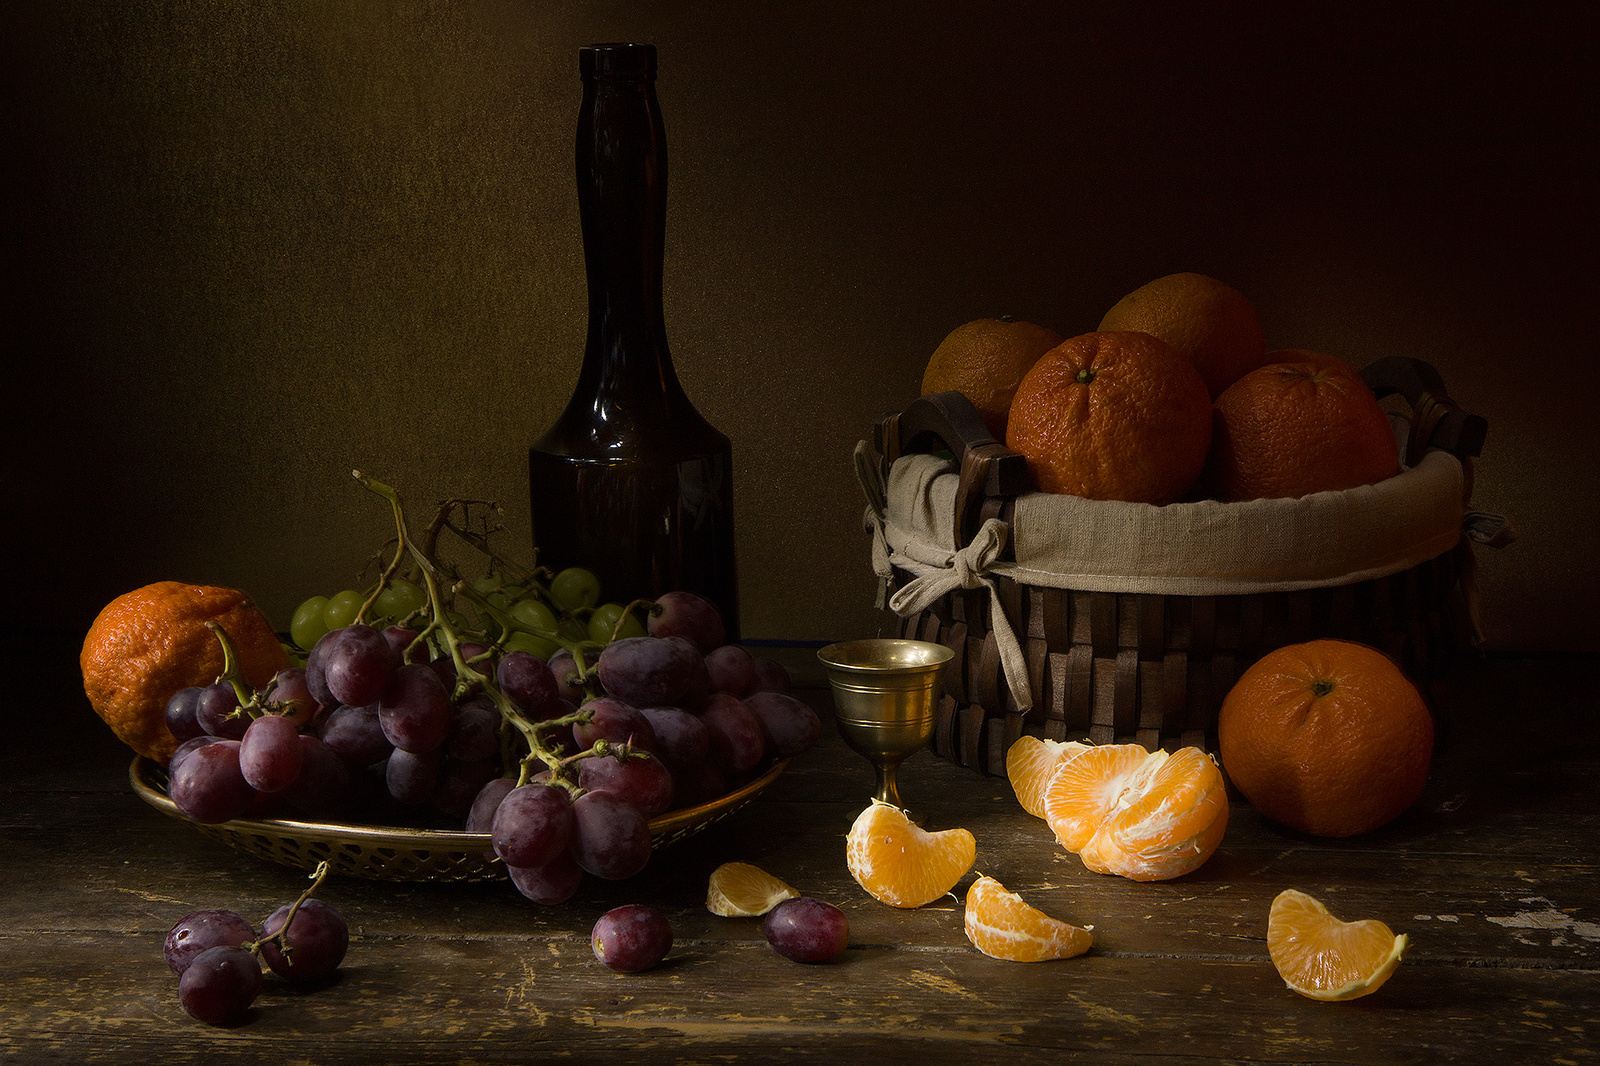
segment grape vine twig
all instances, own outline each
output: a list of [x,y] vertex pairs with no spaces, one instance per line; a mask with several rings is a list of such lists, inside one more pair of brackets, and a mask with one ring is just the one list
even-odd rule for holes
[[[441,568],[429,554],[417,545],[410,533],[398,490],[358,471],[352,471],[357,482],[390,502],[398,533],[397,557],[402,553],[409,554],[420,570],[429,605],[430,619],[421,637],[436,632],[456,668],[458,697],[474,689],[482,691],[491,701],[504,719],[525,738],[530,753],[520,761],[517,785],[525,784],[533,777],[535,763],[542,763],[552,771],[552,776],[561,780],[562,756],[545,744],[540,734],[544,730],[588,720],[587,712],[580,712],[538,723],[531,722],[516,704],[502,692],[492,677],[476,668],[478,657],[468,658],[463,651],[463,641],[457,632],[440,587]],[[459,593],[481,600],[467,583],[458,581],[451,585],[452,596]]]

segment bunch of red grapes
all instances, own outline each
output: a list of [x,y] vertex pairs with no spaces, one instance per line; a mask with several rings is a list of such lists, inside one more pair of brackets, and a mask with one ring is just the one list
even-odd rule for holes
[[[812,708],[787,693],[789,679],[781,665],[725,642],[724,624],[714,604],[690,592],[662,594],[648,609],[646,635],[570,642],[547,657],[491,643],[459,642],[453,655],[409,625],[346,624],[315,639],[303,669],[284,670],[258,698],[228,681],[175,694],[168,706],[168,726],[181,743],[168,765],[169,795],[181,812],[198,822],[289,816],[385,823],[441,822],[488,834],[521,893],[543,904],[564,901],[576,891],[584,872],[607,879],[628,878],[644,867],[651,853],[650,820],[666,811],[708,804],[815,744],[821,723]],[[543,752],[533,752],[528,726]]]
[[[706,804],[744,783],[774,759],[788,759],[810,748],[820,736],[820,720],[810,707],[759,678],[753,658],[741,647],[724,644],[724,623],[713,605],[693,593],[671,592],[658,599],[648,618],[649,635],[616,639],[599,652],[595,666],[600,692],[580,704],[580,720],[571,726],[571,747],[601,753],[577,760],[576,788],[547,772],[519,787],[507,777],[491,781],[478,795],[468,815],[467,829],[490,832],[495,852],[508,867],[512,881],[526,897],[542,903],[559,903],[575,893],[583,871],[608,880],[630,877],[644,867],[652,851],[648,820],[669,810]],[[558,663],[555,671],[527,652],[513,652],[502,660],[497,673],[503,691],[538,720],[560,715],[575,695],[562,682],[572,674]]]
[[265,919],[259,932],[237,912],[216,907],[187,913],[172,926],[164,941],[164,959],[179,979],[179,999],[187,1014],[211,1025],[235,1025],[242,1021],[263,987],[262,958],[272,971],[301,990],[318,988],[330,980],[345,957],[349,942],[348,924],[337,909],[310,896],[327,871],[324,863],[316,873],[317,883],[293,903],[281,906]]

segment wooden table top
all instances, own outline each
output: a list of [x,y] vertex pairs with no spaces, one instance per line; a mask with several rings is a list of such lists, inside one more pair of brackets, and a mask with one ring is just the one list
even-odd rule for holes
[[[587,881],[574,900],[554,908],[528,903],[506,883],[458,886],[331,879],[318,894],[346,914],[354,936],[338,981],[306,994],[270,976],[245,1025],[217,1030],[187,1018],[162,957],[162,939],[174,920],[196,907],[228,907],[257,922],[305,887],[304,873],[240,854],[145,806],[126,783],[127,754],[90,713],[64,658],[8,688],[11,743],[0,756],[0,1062],[719,1062],[794,1059],[994,1062],[1585,1063],[1600,1051],[1600,886],[1594,852],[1600,820],[1600,757],[1588,661],[1487,660],[1468,665],[1438,693],[1447,726],[1424,800],[1391,826],[1352,841],[1315,840],[1275,826],[1236,799],[1221,850],[1195,875],[1148,885],[1090,873],[1017,805],[1007,784],[919,753],[902,768],[902,795],[930,828],[965,826],[978,838],[978,867],[1053,916],[1094,927],[1095,947],[1075,960],[1023,965],[985,958],[964,939],[961,902],[953,896],[916,910],[894,910],[867,897],[846,872],[843,836],[870,793],[871,771],[833,732],[826,690],[802,692],[825,716],[825,737],[756,802],[726,822],[657,854],[643,874],[626,882]],[[1351,1003],[1317,1003],[1287,991],[1267,958],[1264,924],[1272,897],[1288,886],[1311,892],[1344,918],[1377,917],[1411,938],[1406,962],[1377,994]],[[719,919],[704,908],[707,876],[720,862],[749,861],[847,912],[852,946],[831,964],[805,966],[778,956],[763,940],[759,919]],[[667,911],[676,939],[667,963],[643,975],[614,974],[593,959],[587,934],[600,913],[623,902],[650,902]]]

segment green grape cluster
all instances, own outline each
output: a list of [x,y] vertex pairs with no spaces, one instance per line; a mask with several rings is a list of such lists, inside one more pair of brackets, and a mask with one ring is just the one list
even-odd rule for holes
[[[543,584],[536,571],[515,581],[499,571],[489,571],[459,586],[447,611],[455,629],[503,653],[524,651],[546,660],[564,647],[570,652],[586,642],[602,647],[617,639],[646,635],[642,604],[599,603],[600,581],[589,569],[569,566]],[[312,594],[296,607],[288,632],[298,653],[307,654],[325,634],[359,622],[375,626],[412,625],[425,619],[429,605],[427,590],[418,581],[402,576],[391,576],[363,590],[343,589],[328,596]]]

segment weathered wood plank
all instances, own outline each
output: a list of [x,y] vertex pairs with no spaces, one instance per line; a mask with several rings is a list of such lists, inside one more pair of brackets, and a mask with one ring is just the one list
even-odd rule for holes
[[1269,965],[1259,960],[1202,959],[1180,968],[1160,959],[1088,957],[1039,965],[1005,964],[968,951],[858,944],[832,964],[808,967],[784,960],[763,946],[685,939],[676,944],[669,964],[644,975],[617,975],[596,964],[583,938],[524,935],[361,938],[354,943],[342,977],[333,987],[298,995],[272,977],[246,1025],[236,1030],[212,1030],[183,1016],[171,975],[149,964],[160,938],[145,935],[60,937],[47,969],[7,939],[0,963],[10,1022],[0,1037],[4,1059],[21,1062],[359,1061],[616,1061],[617,1054],[647,1061],[757,1061],[799,1048],[809,1056],[851,1055],[870,1062],[938,1061],[1015,1062],[1020,1055],[1087,1056],[1106,1062],[1551,1062],[1588,1060],[1600,1028],[1600,975],[1411,964],[1373,997],[1351,1004],[1317,1004],[1287,991]]
[[[1186,957],[1264,955],[1264,918],[1273,896],[1287,886],[1311,891],[1347,918],[1377,916],[1413,938],[1415,955],[1479,965],[1511,960],[1554,967],[1594,967],[1600,960],[1596,863],[1587,850],[1571,850],[1561,862],[1513,832],[1475,841],[1472,847],[1427,850],[1368,843],[1336,847],[1287,835],[1242,807],[1219,854],[1193,875],[1176,881],[1141,884],[1091,873],[1056,845],[1047,828],[1006,802],[975,808],[964,821],[980,839],[977,870],[992,874],[1051,914],[1095,928],[1105,953]],[[621,884],[589,880],[574,900],[556,909],[530,904],[504,885],[438,886],[335,880],[322,893],[372,930],[401,935],[432,930],[470,936],[509,930],[560,930],[580,936],[604,908],[647,899],[667,910],[681,935],[696,938],[759,939],[749,924],[715,918],[703,909],[706,880],[717,864],[732,859],[755,862],[803,891],[845,907],[859,940],[962,947],[958,901],[953,898],[912,913],[881,906],[864,894],[845,869],[842,836],[856,805],[763,801],[730,822],[658,855],[642,875]],[[58,796],[39,830],[6,830],[6,853],[31,874],[0,887],[11,930],[160,932],[189,908],[226,905],[258,919],[300,891],[301,874],[224,848],[174,821],[138,807],[128,828],[102,836],[93,827],[109,824],[124,797]],[[72,885],[73,906],[63,910],[59,894],[30,891],[40,884]]]

